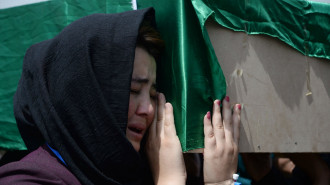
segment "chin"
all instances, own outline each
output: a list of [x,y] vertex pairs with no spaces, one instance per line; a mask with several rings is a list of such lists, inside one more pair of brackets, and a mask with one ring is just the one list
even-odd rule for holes
[[133,146],[134,150],[135,149],[138,153],[140,149],[140,143],[132,142],[131,142]]
[[133,146],[136,151],[139,152],[140,148],[140,146]]

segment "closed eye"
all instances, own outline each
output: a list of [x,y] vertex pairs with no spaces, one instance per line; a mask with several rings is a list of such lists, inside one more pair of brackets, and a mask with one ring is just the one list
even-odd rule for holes
[[140,90],[131,89],[130,92],[131,93],[136,94],[140,94]]

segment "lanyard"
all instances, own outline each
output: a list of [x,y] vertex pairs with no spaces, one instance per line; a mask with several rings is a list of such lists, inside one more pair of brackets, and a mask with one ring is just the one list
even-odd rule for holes
[[57,157],[59,159],[63,162],[63,164],[67,165],[60,154],[59,153],[59,152],[54,149],[47,143],[46,142],[47,145],[51,150]]

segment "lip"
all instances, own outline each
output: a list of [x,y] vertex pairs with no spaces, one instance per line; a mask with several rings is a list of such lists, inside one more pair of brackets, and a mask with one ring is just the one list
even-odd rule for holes
[[[127,125],[127,129],[126,134],[127,134],[135,140],[142,140],[143,137],[145,132],[146,128],[145,124],[139,123],[130,123]],[[139,130],[138,132],[135,130]]]

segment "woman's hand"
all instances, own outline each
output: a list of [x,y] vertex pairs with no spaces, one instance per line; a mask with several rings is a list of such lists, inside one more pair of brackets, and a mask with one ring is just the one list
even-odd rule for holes
[[234,173],[236,173],[238,160],[239,126],[240,128],[240,116],[241,104],[235,104],[233,112],[231,109],[228,95],[223,101],[222,115],[220,112],[220,100],[216,100],[213,105],[213,109],[212,122],[211,120],[211,116],[209,111],[204,117],[204,132],[205,136],[204,163],[204,180],[205,184],[220,184],[225,181],[231,180]]
[[154,181],[156,185],[165,184],[177,185],[181,184],[184,185],[186,181],[186,171],[182,151],[180,142],[176,133],[174,122],[173,112],[173,108],[171,104],[166,102],[164,95],[161,92],[158,96],[157,116],[152,124],[149,129],[149,133],[147,142],[146,147],[149,164],[151,168],[153,175]]

